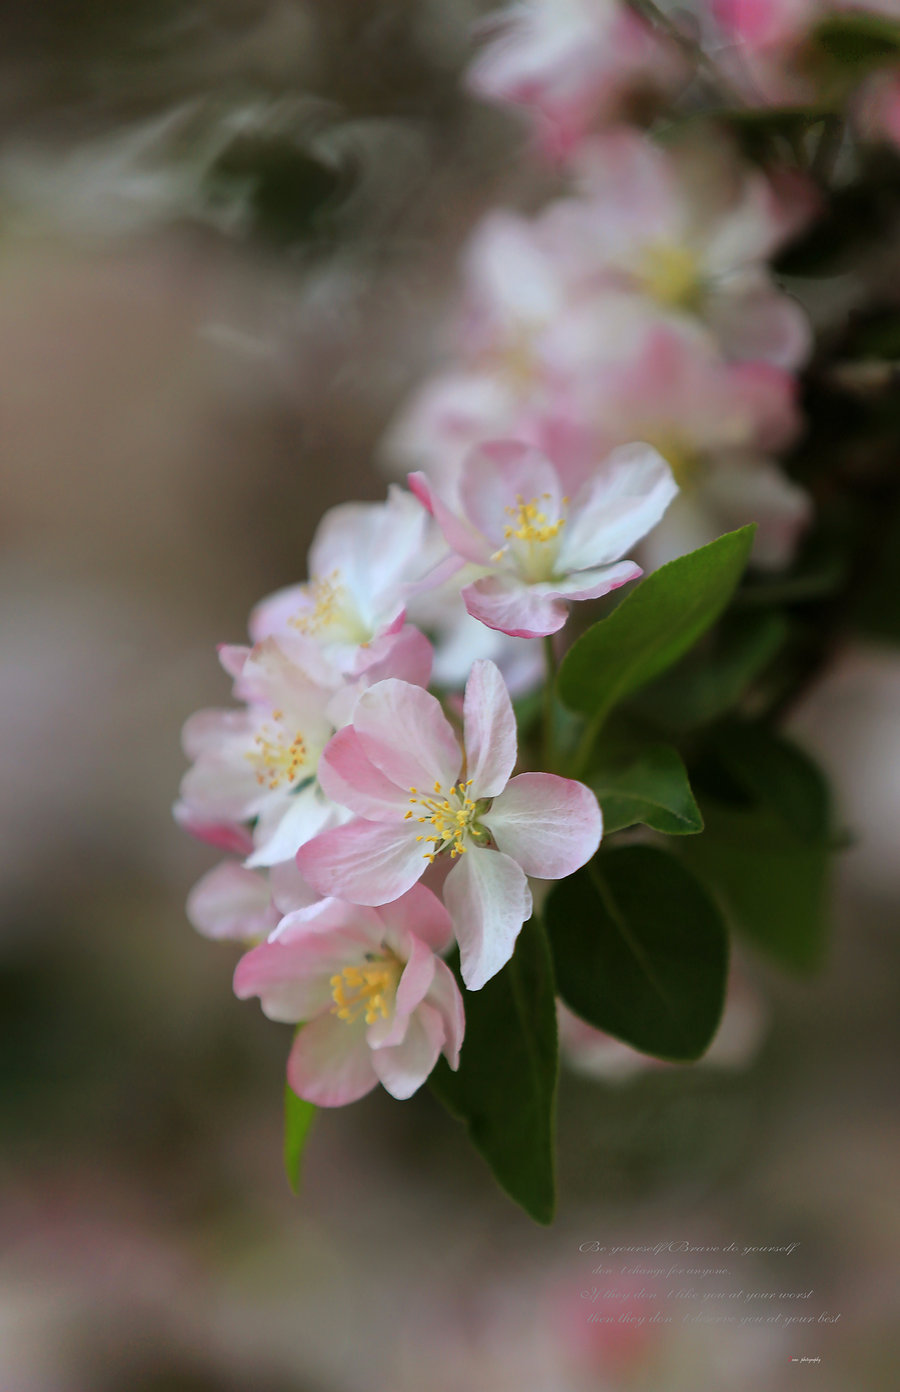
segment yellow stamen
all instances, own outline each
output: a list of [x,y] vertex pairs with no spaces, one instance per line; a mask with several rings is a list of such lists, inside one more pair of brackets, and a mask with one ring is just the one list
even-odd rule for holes
[[702,291],[700,269],[693,253],[686,247],[668,243],[658,243],[647,246],[643,251],[640,278],[648,294],[658,302],[668,307],[689,309],[696,305]]
[[[544,543],[556,537],[565,524],[565,518],[559,518],[556,522],[550,523],[545,512],[540,510],[540,501],[536,496],[527,501],[518,494],[515,507],[506,507],[505,511],[513,519],[513,523],[504,528],[504,537],[508,540],[514,538],[531,543],[535,542]],[[549,495],[543,496],[549,500]]]
[[364,1015],[366,1025],[374,1024],[378,1019],[389,1019],[393,1006],[397,983],[401,972],[401,964],[396,958],[384,957],[370,963],[348,966],[330,978],[333,1002],[332,1013],[350,1024]]
[[[441,783],[436,781],[434,785],[435,796],[412,796],[409,801],[422,810],[415,820],[433,829],[416,836],[416,840],[428,843],[433,848],[423,853],[426,859],[433,861],[436,855],[448,849],[452,859],[466,853],[465,837],[471,832],[476,810],[476,803],[468,794],[472,779],[452,785],[444,796]],[[414,810],[405,814],[405,820],[415,815]]]
[[[290,731],[263,725],[254,738],[254,749],[245,756],[256,769],[257,783],[273,791],[284,784],[291,784],[295,782],[306,760],[307,750],[302,733],[298,731],[291,736]],[[283,711],[273,711],[273,717],[278,723],[284,720]]]

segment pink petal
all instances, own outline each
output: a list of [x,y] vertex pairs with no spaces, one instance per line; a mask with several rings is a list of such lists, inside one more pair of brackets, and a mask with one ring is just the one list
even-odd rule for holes
[[363,950],[357,941],[339,934],[308,933],[297,942],[271,941],[253,948],[240,959],[234,972],[233,989],[239,1000],[259,995],[263,1011],[271,1020],[294,1023],[308,1019],[331,1007],[332,999],[330,976],[347,962],[358,958]]
[[623,561],[616,564],[575,572],[566,578],[558,581],[540,583],[532,587],[536,593],[555,599],[570,601],[581,601],[602,597],[623,585],[639,578],[643,573],[640,566],[630,561]]
[[493,548],[489,541],[456,515],[443,501],[425,474],[416,472],[408,475],[408,482],[411,489],[434,517],[448,545],[456,555],[476,564],[486,564]]
[[422,941],[434,952],[442,953],[448,949],[453,940],[453,926],[447,910],[436,894],[421,884],[416,884],[403,896],[378,908],[378,915],[384,926],[385,933],[391,938],[408,934]]
[[598,848],[602,832],[602,817],[595,793],[579,782],[545,773],[527,773],[514,777],[481,820],[493,835],[498,847],[517,862],[528,875],[549,879],[566,877],[586,863]]
[[257,604],[250,616],[249,631],[254,644],[258,643],[267,638],[291,631],[290,620],[303,610],[308,604],[306,585],[296,584],[281,589],[268,596]]
[[572,572],[606,565],[620,558],[659,522],[678,489],[669,466],[657,450],[648,445],[632,444],[614,450],[574,501],[569,521],[563,533],[557,565],[561,572]]
[[364,1019],[349,1023],[328,1011],[307,1024],[299,1031],[288,1059],[287,1074],[289,1085],[299,1097],[323,1107],[341,1106],[357,1100],[372,1090],[379,1083],[366,1042]]
[[308,882],[322,894],[337,896],[358,904],[381,905],[398,898],[412,887],[421,876],[429,863],[408,824],[383,824],[358,818],[343,826],[325,832],[301,848],[297,855],[297,865]]
[[516,939],[523,923],[532,913],[532,901],[525,874],[516,862],[500,852],[471,846],[447,877],[444,889],[445,902],[453,920],[461,955],[461,972],[466,986],[472,990],[480,989],[512,956]]
[[295,910],[308,907],[316,903],[320,896],[306,883],[296,866],[295,860],[292,858],[288,861],[269,867],[269,881],[272,900],[282,914],[288,914]]
[[388,679],[373,686],[363,693],[354,710],[353,724],[367,756],[392,782],[407,792],[413,787],[431,792],[434,782],[448,789],[458,778],[462,761],[461,749],[437,699],[422,688],[394,679]]
[[193,761],[205,755],[216,755],[236,738],[250,738],[253,730],[253,721],[247,711],[234,709],[203,709],[190,716],[182,728],[182,746],[187,757]]
[[407,1031],[402,1043],[378,1050],[371,1055],[371,1063],[385,1089],[397,1099],[404,1100],[416,1092],[432,1071],[438,1059],[444,1039],[444,1025],[439,1011],[424,1002],[410,1019]]
[[493,797],[500,793],[511,775],[517,756],[517,727],[509,694],[501,673],[494,663],[484,658],[474,662],[466,685],[464,703],[464,738],[467,760],[467,776],[471,781],[471,794],[474,798]]
[[461,593],[468,612],[488,627],[516,637],[529,638],[546,636],[559,630],[565,623],[568,616],[568,609],[565,603],[512,576],[498,575],[480,580],[464,588]]
[[193,888],[187,900],[187,916],[195,928],[204,935],[214,939],[250,940],[268,935],[278,922],[279,914],[272,902],[269,886],[265,878],[231,861],[225,861],[206,874]]
[[367,756],[361,739],[351,724],[340,731],[330,741],[319,762],[318,777],[326,796],[338,803],[349,808],[357,815],[373,821],[395,822],[403,818],[409,806],[409,792],[386,777]]
[[173,806],[173,815],[176,822],[195,838],[212,845],[218,849],[244,858],[253,848],[252,836],[246,828],[235,822],[219,822],[207,820],[181,800]]
[[456,979],[447,964],[438,958],[435,962],[435,975],[427,997],[429,1003],[435,1006],[440,1012],[444,1021],[445,1039],[443,1050],[451,1068],[455,1070],[458,1066],[460,1048],[464,1037],[465,1021],[463,1000]]

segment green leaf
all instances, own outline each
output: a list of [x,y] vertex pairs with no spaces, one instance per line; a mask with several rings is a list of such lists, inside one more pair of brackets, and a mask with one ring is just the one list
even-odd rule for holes
[[555,886],[547,901],[545,915],[553,950],[559,991],[566,1004],[583,1020],[644,1052],[673,1061],[693,1061],[703,1054],[716,1032],[724,1004],[728,964],[728,937],[719,908],[689,870],[665,851],[651,846],[630,846],[597,855],[590,865]]
[[778,964],[802,975],[814,971],[823,962],[829,934],[828,903],[828,875],[832,854],[826,844],[805,842],[786,834],[783,821],[767,811],[735,809],[705,798],[703,807],[706,829],[703,836],[683,845],[683,856],[717,891],[735,928]]
[[841,68],[866,69],[900,59],[900,25],[885,16],[854,12],[826,16],[815,28],[812,41],[821,54]]
[[702,815],[693,797],[685,768],[676,750],[669,745],[656,745],[648,748],[625,767],[598,772],[590,780],[601,804],[605,835],[639,823],[665,834],[678,835],[697,833],[703,830]]
[[289,1184],[295,1195],[299,1190],[302,1158],[307,1138],[316,1110],[315,1105],[298,1097],[289,1086],[285,1083],[284,1106],[284,1165]]
[[429,1079],[434,1092],[453,1115],[465,1123],[472,1142],[486,1160],[503,1189],[538,1222],[551,1223],[555,1208],[555,1098],[558,1066],[555,1004],[552,965],[545,934],[537,918],[523,925],[512,960],[478,992],[465,992],[466,1031],[458,1071],[454,1073],[442,1058]]
[[708,545],[668,563],[642,581],[608,617],[593,625],[571,648],[560,667],[559,694],[566,705],[591,717],[594,731],[618,701],[643,686],[676,662],[716,620],[730,599],[748,559],[754,531],[752,526],[725,535]]
[[667,729],[688,730],[715,720],[735,706],[751,683],[767,667],[786,640],[788,629],[786,618],[777,611],[764,610],[730,615],[709,638],[635,698],[637,711]]

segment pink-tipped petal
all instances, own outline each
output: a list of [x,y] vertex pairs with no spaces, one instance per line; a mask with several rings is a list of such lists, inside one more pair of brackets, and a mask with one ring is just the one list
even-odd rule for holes
[[372,1056],[366,1044],[364,1021],[347,1022],[328,1012],[311,1021],[298,1032],[288,1060],[287,1075],[289,1085],[298,1096],[321,1107],[342,1106],[357,1100],[372,1090],[379,1080],[372,1063]]
[[405,1100],[415,1093],[432,1071],[438,1059],[444,1040],[444,1024],[439,1010],[423,1002],[410,1019],[404,1039],[401,1043],[375,1051],[371,1056],[371,1063],[383,1086],[396,1099]]
[[422,688],[394,679],[388,679],[373,686],[363,693],[354,710],[353,724],[368,758],[397,786],[408,792],[412,786],[430,792],[435,781],[447,789],[458,779],[462,758],[461,749],[437,699]]
[[372,822],[359,818],[345,825],[323,833],[301,848],[297,855],[297,865],[306,880],[322,894],[337,896],[358,904],[379,905],[392,902],[413,887],[428,865],[420,843],[416,842],[406,822],[399,825]]
[[432,951],[420,939],[410,938],[407,943],[408,957],[397,985],[392,1018],[378,1020],[368,1027],[367,1040],[370,1048],[377,1049],[395,1046],[404,1040],[413,1015],[424,999],[432,983],[437,959]]
[[499,848],[518,863],[527,874],[546,879],[557,879],[571,874],[587,862],[598,848],[602,833],[602,816],[595,794],[580,782],[545,773],[527,773],[514,777],[481,820],[491,832]]
[[532,900],[525,873],[514,860],[500,852],[473,846],[462,856],[447,878],[444,888],[445,902],[451,914],[461,954],[461,974],[469,990],[479,990],[512,956],[519,930],[532,911]]
[[455,978],[447,964],[436,958],[434,979],[428,994],[428,999],[440,1012],[444,1021],[445,1039],[443,1050],[450,1066],[454,1070],[458,1067],[460,1050],[464,1036],[465,1020],[463,999]]
[[348,725],[334,736],[321,757],[318,768],[318,777],[326,796],[368,820],[394,822],[402,818],[409,805],[409,792],[390,780],[368,757],[358,734],[352,725]]
[[184,802],[180,801],[173,806],[173,815],[176,822],[192,836],[223,851],[243,858],[252,851],[253,845],[252,836],[246,828],[235,822],[221,822],[211,821],[198,814]]
[[479,659],[473,665],[466,685],[464,703],[464,738],[467,760],[467,775],[471,782],[470,794],[475,798],[493,797],[502,791],[509,779],[517,758],[517,728],[509,693],[498,667],[491,660]]
[[558,564],[561,572],[575,572],[607,565],[618,560],[659,522],[678,490],[670,467],[656,449],[644,444],[630,444],[613,451],[576,498],[569,524],[563,535]]
[[265,879],[242,866],[226,860],[206,874],[193,888],[187,900],[187,916],[195,928],[202,934],[213,939],[232,939],[246,941],[265,936],[274,929],[280,916],[272,901],[269,887]]
[[453,942],[453,925],[447,910],[436,894],[421,884],[416,884],[402,897],[379,908],[378,913],[386,933],[393,939],[399,939],[407,934],[419,939],[435,952],[444,953]]
[[425,474],[413,472],[408,479],[410,488],[433,516],[447,544],[456,555],[476,564],[485,564],[489,558],[492,548],[487,540],[453,512],[444,502]]
[[490,628],[515,637],[531,638],[550,635],[563,627],[568,616],[568,609],[565,603],[512,576],[494,576],[475,582],[461,591],[468,613]]
[[295,1023],[315,1016],[331,1005],[330,975],[341,967],[346,959],[360,956],[360,946],[351,938],[347,941],[340,933],[329,935],[311,932],[294,942],[277,940],[264,943],[252,949],[241,958],[235,970],[233,984],[235,994],[241,1000],[258,995],[267,1018],[282,1022]]

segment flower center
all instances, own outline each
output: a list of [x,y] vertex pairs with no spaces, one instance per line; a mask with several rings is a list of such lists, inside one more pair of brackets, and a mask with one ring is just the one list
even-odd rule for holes
[[682,492],[689,492],[701,479],[703,462],[696,448],[676,433],[663,430],[656,432],[644,432],[642,438],[655,447],[670,466],[675,480]]
[[695,256],[688,248],[668,243],[657,243],[647,247],[643,250],[640,277],[648,294],[659,303],[672,308],[690,309],[696,306],[702,290],[699,268]]
[[[479,806],[469,795],[468,790],[472,780],[454,784],[444,793],[442,785],[436,780],[432,796],[423,795],[414,787],[410,788],[412,808],[405,813],[405,820],[414,819],[432,829],[416,836],[416,840],[431,845],[432,849],[424,852],[425,858],[432,862],[443,851],[449,850],[451,858],[455,858],[467,851],[464,841],[467,834],[474,834],[477,840],[479,830],[475,821]],[[418,816],[415,809],[421,809]]]
[[332,1013],[350,1024],[364,1015],[366,1025],[373,1024],[379,1019],[389,1019],[401,970],[401,963],[395,958],[371,958],[360,964],[348,966],[330,978],[333,1002]]
[[[292,735],[289,730],[264,724],[254,738],[254,749],[247,753],[246,757],[256,769],[257,782],[273,791],[283,785],[294,783],[307,757],[307,750],[303,735],[298,731]],[[272,711],[273,719],[277,722],[283,722],[285,716],[281,710]]]
[[371,638],[354,605],[346,587],[342,584],[339,570],[335,570],[326,576],[315,577],[302,588],[309,605],[289,620],[290,625],[306,636],[327,638],[333,641],[361,642]]
[[[531,582],[551,579],[557,552],[556,539],[566,524],[566,517],[559,516],[552,520],[546,509],[553,502],[550,493],[526,500],[522,495],[517,495],[515,505],[506,507],[504,511],[511,520],[504,528],[504,539],[507,544],[491,557],[495,562],[502,561],[507,550],[511,551],[523,575]],[[565,496],[561,501],[564,508],[569,502]]]

